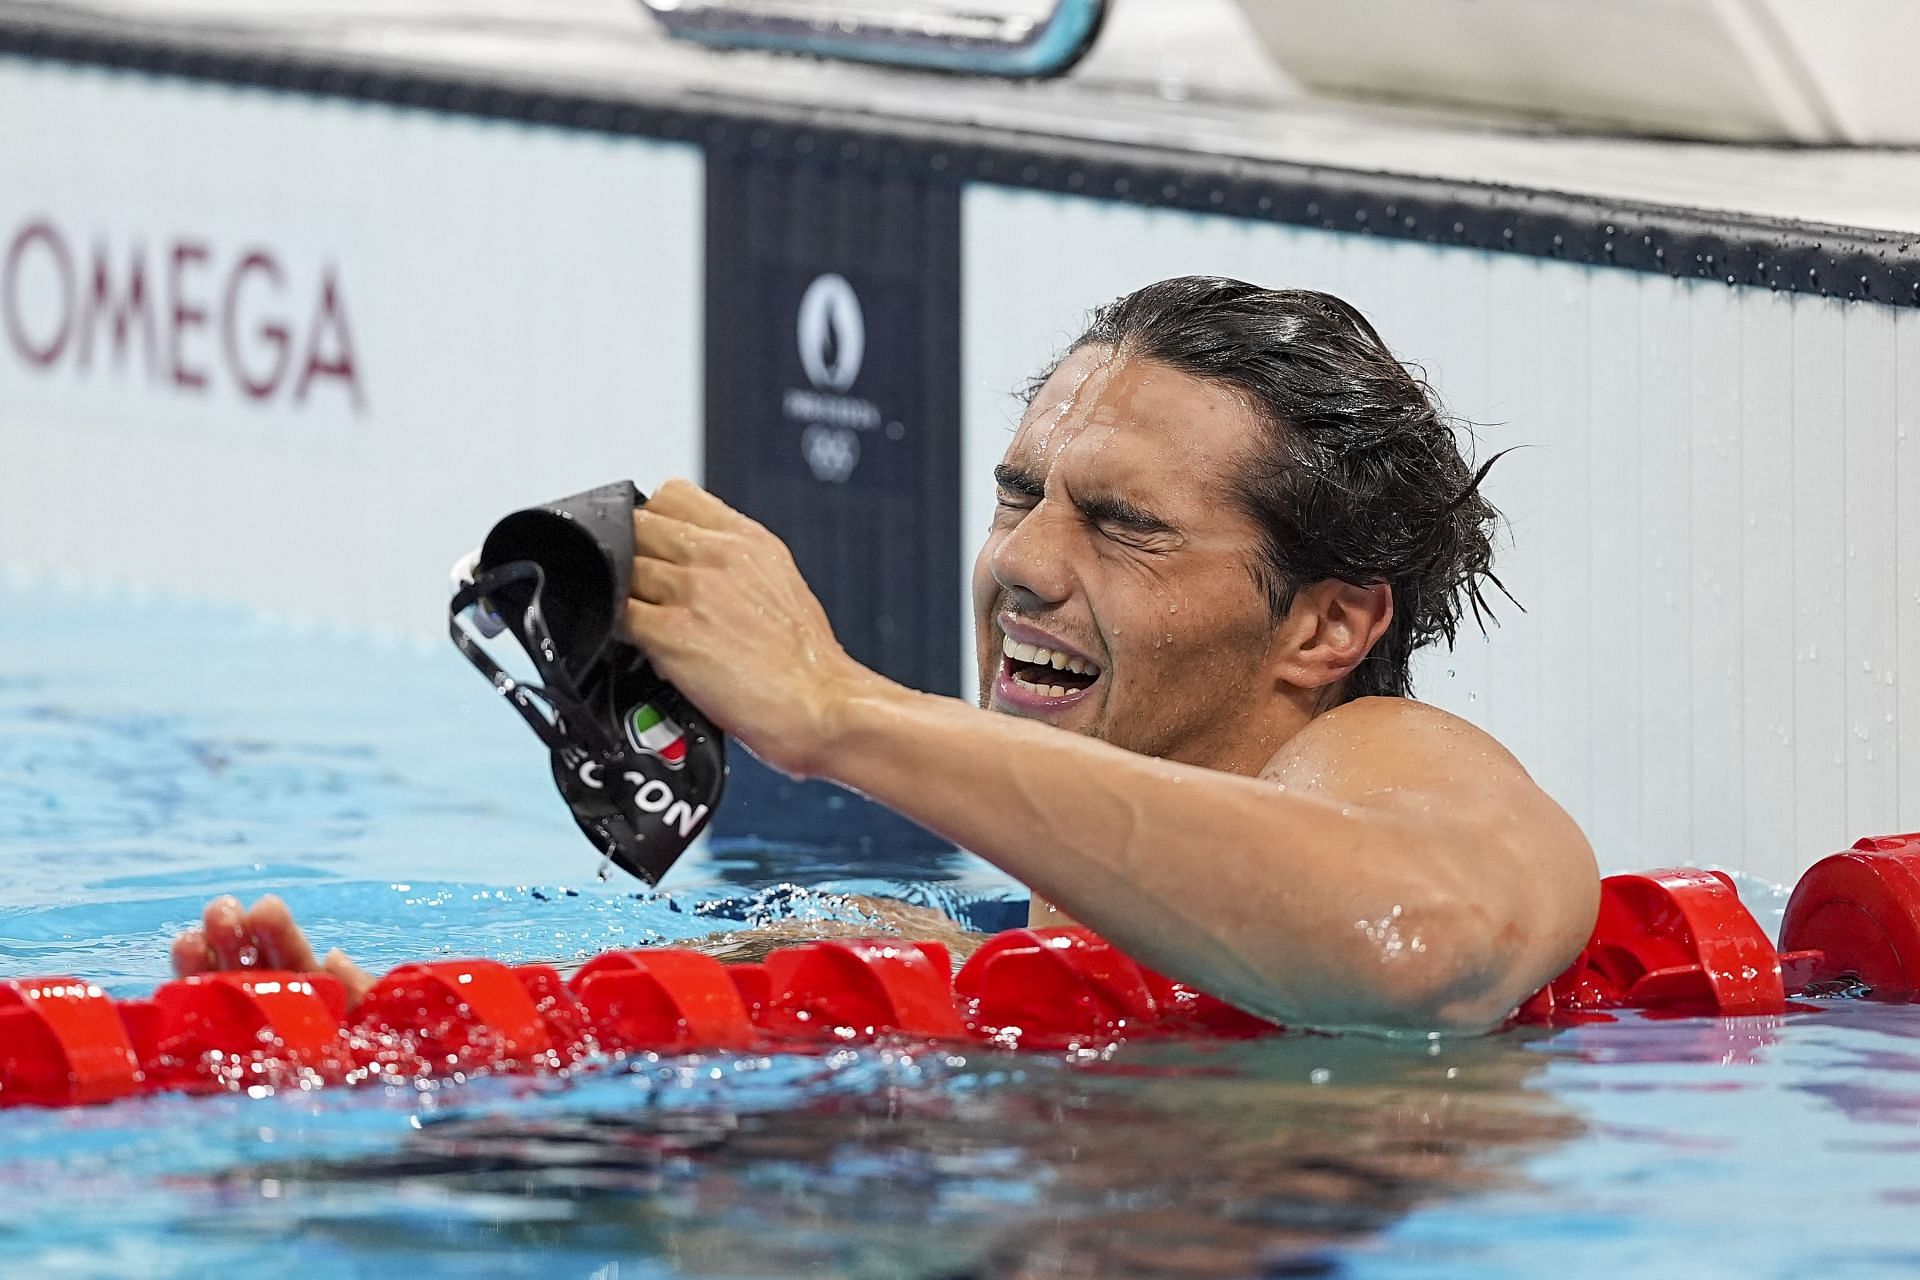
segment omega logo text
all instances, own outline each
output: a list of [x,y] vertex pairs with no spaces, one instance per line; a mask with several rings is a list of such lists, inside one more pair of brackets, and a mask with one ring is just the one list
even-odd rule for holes
[[259,245],[228,252],[201,240],[182,236],[156,245],[97,237],[84,242],[47,219],[25,223],[8,238],[0,262],[0,323],[10,355],[33,370],[69,368],[82,377],[131,376],[180,393],[206,395],[227,387],[249,400],[303,406],[331,395],[359,413],[366,407],[344,296],[336,269],[329,263],[316,272],[292,269],[274,250]]

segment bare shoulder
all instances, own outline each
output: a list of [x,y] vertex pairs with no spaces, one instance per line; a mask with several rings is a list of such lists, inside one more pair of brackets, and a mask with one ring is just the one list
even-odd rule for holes
[[1292,784],[1362,789],[1418,789],[1437,785],[1452,789],[1467,781],[1501,789],[1518,784],[1534,785],[1519,761],[1487,732],[1459,717],[1431,705],[1406,698],[1370,697],[1350,702],[1319,715],[1275,753],[1262,775]]
[[1593,854],[1578,826],[1529,774],[1520,761],[1485,730],[1439,708],[1409,699],[1379,697],[1356,700],[1322,714],[1281,748],[1262,772],[1266,778],[1407,818],[1428,829],[1450,828],[1484,851],[1498,845],[1523,846],[1529,858],[1544,856],[1592,876]]
[[1519,760],[1484,730],[1441,709],[1411,700],[1381,697],[1357,700],[1318,716],[1274,755],[1262,775],[1293,789],[1332,798],[1387,822],[1424,851],[1426,869],[1453,880],[1455,893],[1486,921],[1513,921],[1522,969],[1543,981],[1565,965],[1590,933],[1598,902],[1599,876],[1592,848],[1577,824],[1526,771]]

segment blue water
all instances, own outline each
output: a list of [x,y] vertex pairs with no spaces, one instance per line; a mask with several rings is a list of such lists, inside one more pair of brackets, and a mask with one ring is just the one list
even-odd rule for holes
[[[320,1276],[842,1277],[1687,1276],[1907,1275],[1920,1261],[1920,1012],[1854,1003],[1783,1019],[1641,1020],[1449,1043],[1296,1036],[1249,1044],[1132,1046],[1086,1059],[893,1045],[815,1056],[646,1058],[563,1081],[513,1080],[259,1097],[155,1098],[75,1111],[0,1111],[0,1276],[201,1276],[255,1267]],[[282,893],[322,945],[343,945],[371,969],[438,954],[557,960],[802,916],[859,919],[841,891],[888,891],[964,913],[1009,891],[997,875],[959,855],[917,872],[738,842],[682,864],[658,895],[595,879],[595,860],[553,797],[532,739],[446,646],[382,645],[347,630],[306,630],[243,612],[136,601],[0,578],[0,973],[75,972],[131,996],[166,977],[166,940],[215,892]],[[1763,921],[1778,917],[1779,892],[1746,885]]]

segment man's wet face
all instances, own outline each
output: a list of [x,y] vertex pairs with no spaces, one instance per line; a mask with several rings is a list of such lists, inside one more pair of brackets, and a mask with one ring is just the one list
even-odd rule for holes
[[998,470],[998,504],[991,531],[975,562],[973,585],[982,706],[1051,723],[1144,753],[1220,767],[1246,746],[1247,726],[1273,690],[1265,672],[1272,627],[1264,595],[1250,574],[1258,530],[1227,498],[1229,478],[1265,427],[1235,391],[1105,347],[1088,347],[1067,358],[1034,398]]

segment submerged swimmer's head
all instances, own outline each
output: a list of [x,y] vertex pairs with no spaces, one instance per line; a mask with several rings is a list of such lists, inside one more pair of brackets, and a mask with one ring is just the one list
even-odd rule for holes
[[983,706],[1054,723],[1146,754],[1252,773],[1305,718],[1358,696],[1407,696],[1413,652],[1436,639],[1452,640],[1464,611],[1480,613],[1496,517],[1430,389],[1395,358],[1359,312],[1330,294],[1187,276],[1150,285],[1100,309],[1065,358],[1034,384],[1024,416],[996,474],[999,505],[972,575]]

